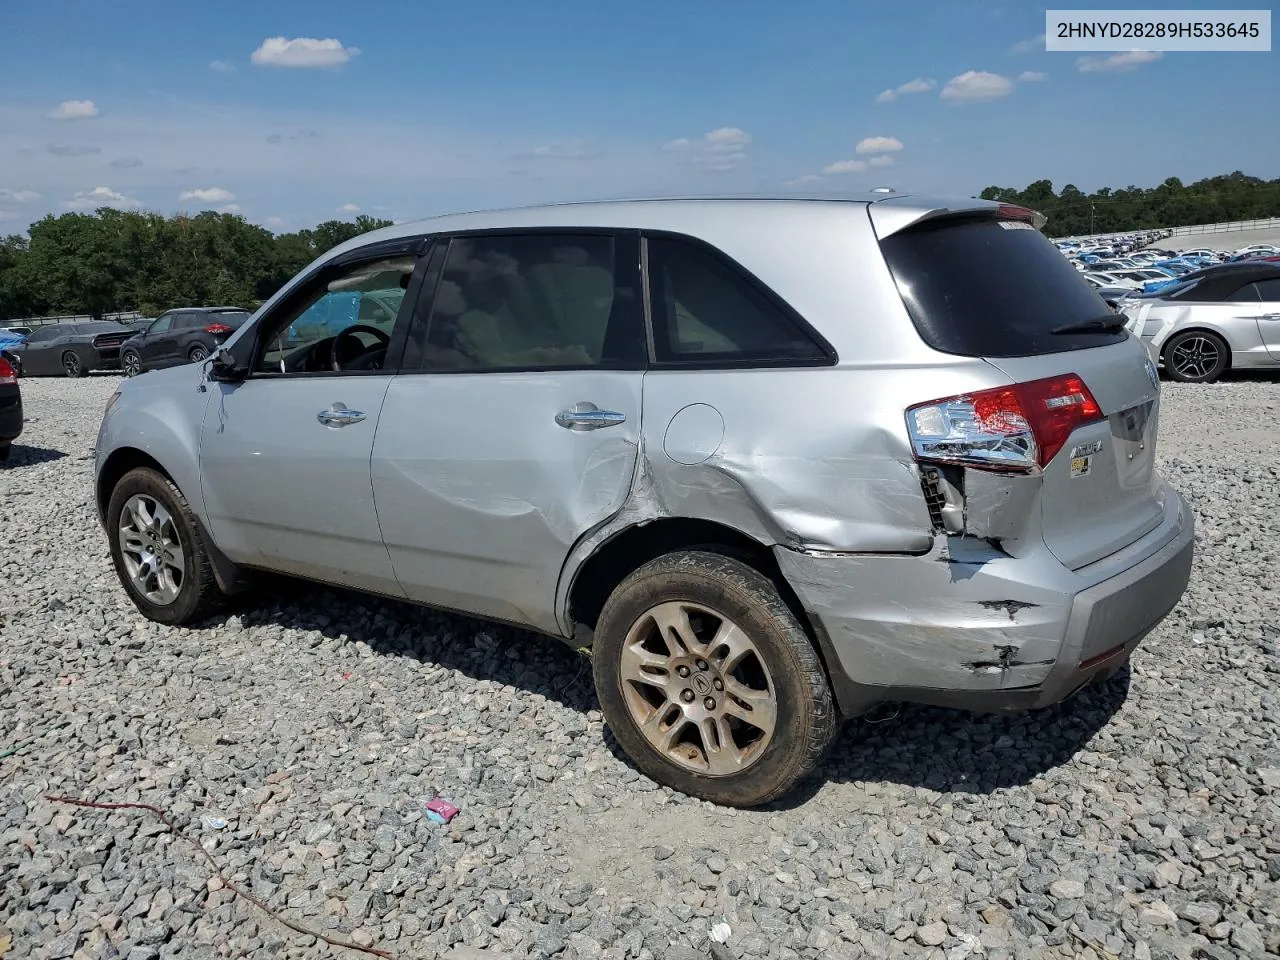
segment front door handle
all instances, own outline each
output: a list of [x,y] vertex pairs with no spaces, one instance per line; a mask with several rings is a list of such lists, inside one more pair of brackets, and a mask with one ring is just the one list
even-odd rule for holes
[[336,402],[328,409],[317,413],[317,419],[321,424],[331,427],[340,427],[356,423],[364,420],[367,416],[363,412],[350,409],[340,402]]
[[564,428],[579,431],[600,429],[624,423],[626,419],[625,415],[619,412],[599,409],[595,404],[588,402],[581,402],[556,414],[555,422]]
[[1259,316],[1258,319],[1268,321],[1280,321],[1280,313],[1271,313],[1269,314],[1264,314]]

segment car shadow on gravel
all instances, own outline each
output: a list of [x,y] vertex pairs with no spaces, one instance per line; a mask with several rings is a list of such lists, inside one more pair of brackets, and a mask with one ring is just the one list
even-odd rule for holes
[[[882,705],[866,717],[847,722],[826,760],[807,781],[770,808],[781,811],[808,803],[827,783],[889,783],[947,793],[987,793],[1024,784],[1072,759],[1111,719],[1127,698],[1131,673],[1127,666],[1108,681],[1089,686],[1064,703],[1046,709],[1007,715],[979,715],[956,710],[908,705]],[[582,713],[597,708],[589,660],[557,639],[505,625],[272,575],[239,608],[244,625],[273,625],[366,642],[378,655],[410,657],[462,673],[473,679],[513,686]],[[635,767],[606,730],[606,746],[622,763]]]
[[48,448],[30,446],[17,443],[12,443],[7,460],[0,461],[0,471],[18,467],[36,465],[55,461],[66,458],[68,454],[64,451]]

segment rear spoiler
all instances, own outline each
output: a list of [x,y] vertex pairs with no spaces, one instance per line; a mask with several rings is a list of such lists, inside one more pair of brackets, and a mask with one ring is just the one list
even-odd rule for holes
[[1020,205],[976,199],[958,202],[953,199],[931,201],[927,198],[899,195],[868,204],[869,215],[878,238],[883,239],[922,221],[948,217],[985,215],[1000,219],[1017,220],[1028,223],[1039,231],[1047,223],[1048,217],[1042,213]]

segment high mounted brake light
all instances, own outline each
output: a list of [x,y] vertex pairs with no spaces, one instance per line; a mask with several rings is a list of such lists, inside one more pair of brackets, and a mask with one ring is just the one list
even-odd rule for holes
[[990,471],[1031,472],[1048,464],[1078,426],[1105,419],[1092,394],[1077,374],[1060,376],[931,401],[908,408],[906,418],[914,454],[919,461],[969,466]]

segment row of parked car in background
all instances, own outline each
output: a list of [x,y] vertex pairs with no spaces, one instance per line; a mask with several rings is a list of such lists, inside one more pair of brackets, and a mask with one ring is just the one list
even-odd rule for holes
[[1280,246],[1256,243],[1230,252],[1205,248],[1175,251],[1150,246],[1136,250],[1130,243],[1058,241],[1058,248],[1143,342],[1150,354],[1172,379],[1187,382],[1213,382],[1229,369],[1262,368],[1280,365]]
[[0,328],[0,351],[21,376],[63,375],[77,379],[95,371],[118,370],[129,376],[182,363],[206,360],[251,314],[241,306],[179,308],[167,311],[159,316],[121,323],[110,320],[54,323],[36,327],[19,326]]

